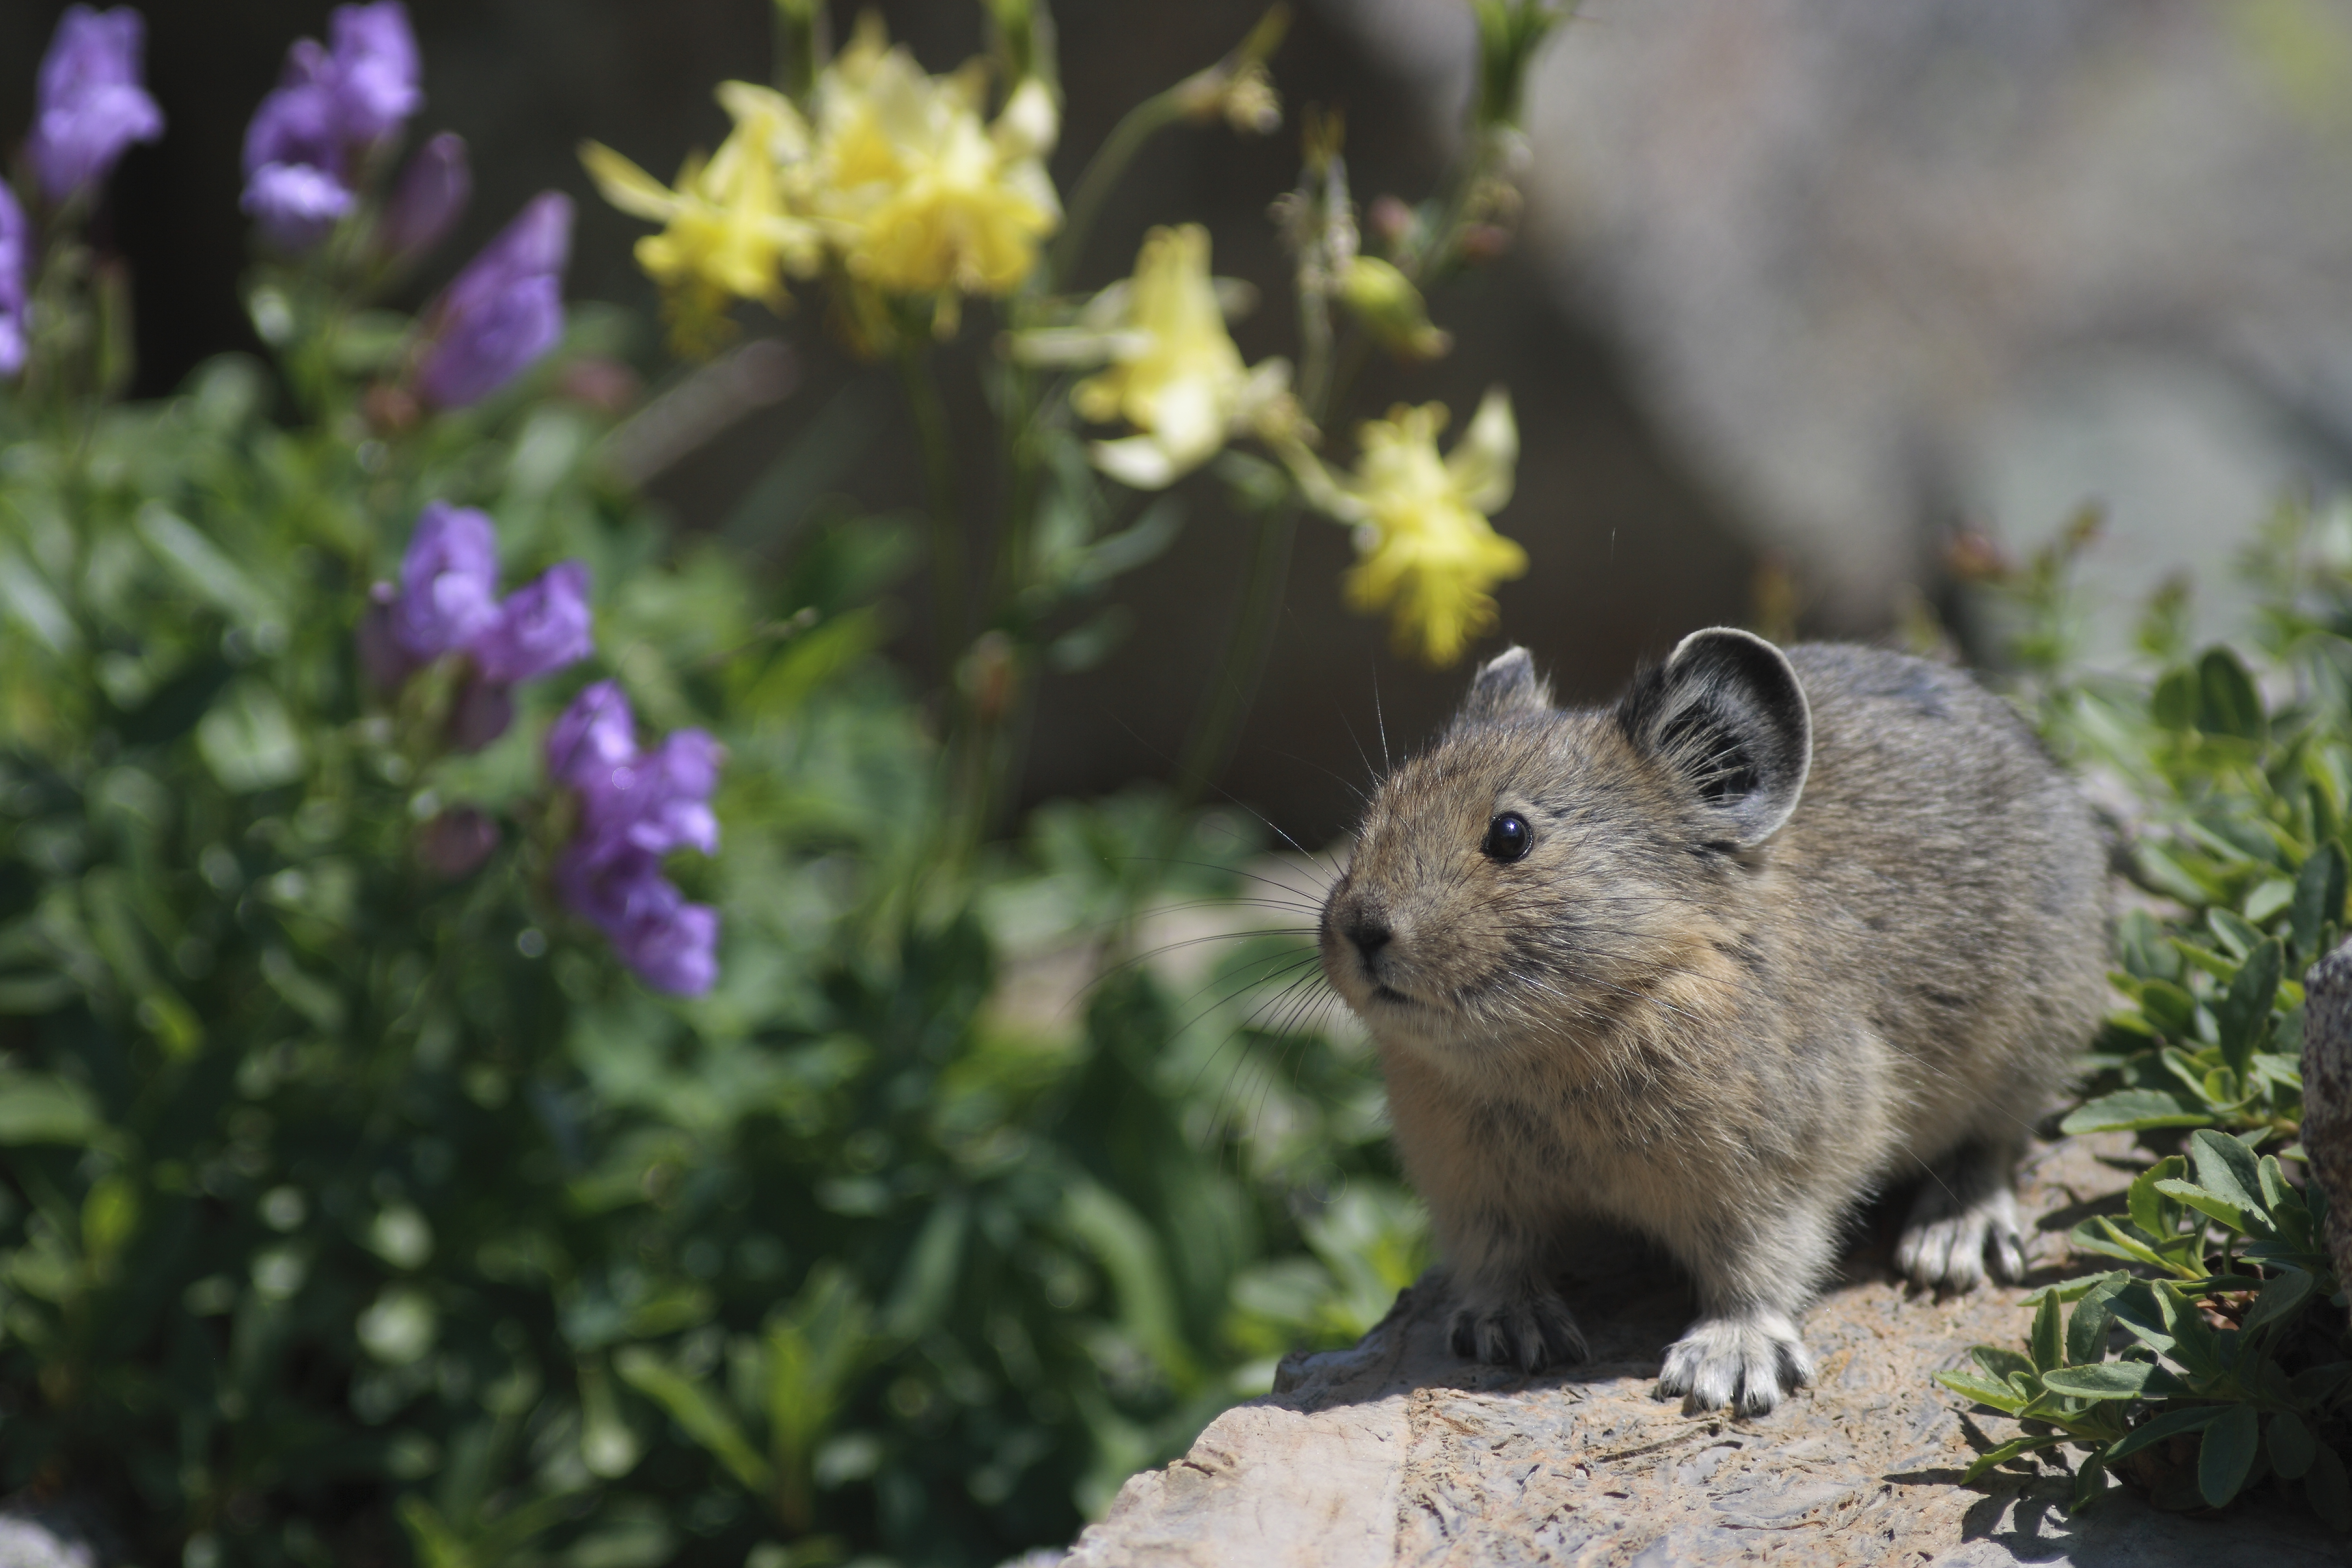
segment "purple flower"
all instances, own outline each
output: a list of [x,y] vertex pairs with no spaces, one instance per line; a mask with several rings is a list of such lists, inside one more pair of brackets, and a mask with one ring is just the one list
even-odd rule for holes
[[463,406],[481,400],[506,384],[556,345],[563,328],[560,278],[567,261],[572,211],[568,196],[547,191],[529,203],[516,219],[462,270],[428,311],[429,339],[417,374],[417,388],[427,401],[443,407]]
[[290,46],[278,86],[264,98],[247,126],[242,162],[248,181],[239,205],[259,223],[267,239],[284,249],[299,250],[320,242],[355,201],[347,183],[342,117],[333,86],[333,61],[317,41],[305,38]]
[[393,635],[401,650],[424,663],[470,643],[496,622],[499,613],[495,595],[498,568],[496,536],[490,519],[481,511],[434,502],[424,509],[403,561],[400,589],[393,606]]
[[583,689],[551,728],[545,744],[550,774],[575,789],[584,789],[583,781],[596,776],[598,771],[627,761],[635,754],[633,710],[616,681],[604,680]]
[[320,242],[352,207],[357,198],[336,177],[320,167],[302,163],[268,163],[253,172],[240,200],[241,208],[255,218],[268,241],[282,250],[302,251]]
[[355,204],[352,165],[366,152],[395,132],[420,103],[417,49],[404,7],[394,0],[383,0],[378,5],[340,6],[331,17],[332,50],[308,37],[290,45],[278,86],[263,99],[248,126],[242,157],[247,183],[240,205],[256,218],[267,240],[281,248],[299,251],[317,245]]
[[340,5],[330,17],[332,78],[345,135],[355,142],[373,142],[395,133],[422,103],[418,48],[404,5],[397,0],[380,0],[377,4]]
[[97,13],[85,5],[73,5],[65,11],[38,71],[36,118],[28,147],[30,161],[49,200],[61,202],[103,180],[131,143],[155,141],[164,128],[161,110],[142,84],[144,23],[139,13],[125,6]]
[[637,752],[630,707],[615,684],[605,680],[582,690],[549,731],[547,753],[551,774],[574,791],[582,807],[578,835],[559,858],[555,880],[569,908],[604,931],[623,960],[656,988],[698,995],[716,981],[717,912],[689,902],[661,873],[661,856],[683,847],[715,853],[719,827],[708,804],[723,754],[710,736],[696,729],[674,732],[650,752]]
[[444,132],[434,136],[408,161],[385,207],[378,235],[378,247],[395,264],[418,258],[436,246],[461,216],[471,195],[470,169],[465,142],[455,133]]
[[0,377],[12,377],[22,368],[27,351],[26,319],[28,230],[21,207],[5,182],[0,182]]
[[548,674],[586,657],[593,650],[588,599],[589,575],[585,565],[573,560],[553,566],[538,580],[506,598],[499,606],[496,618],[466,645],[482,679],[495,685],[506,685]]
[[577,845],[558,861],[557,883],[570,907],[603,930],[624,962],[654,987],[683,995],[707,993],[716,980],[719,919],[716,910],[688,902],[677,888],[660,874],[658,858],[643,851],[626,850],[599,858],[588,845]]

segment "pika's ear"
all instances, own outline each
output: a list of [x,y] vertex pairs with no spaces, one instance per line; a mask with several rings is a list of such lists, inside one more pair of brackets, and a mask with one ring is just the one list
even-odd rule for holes
[[1514,646],[1479,668],[1454,722],[1455,729],[1476,724],[1504,722],[1549,711],[1552,705],[1549,685],[1536,673],[1528,649]]
[[1716,627],[1694,633],[1682,642],[1664,664],[1642,677],[1621,702],[1618,718],[1630,742],[1682,776],[1723,824],[1721,838],[1746,848],[1761,843],[1786,823],[1798,803],[1811,766],[1811,711],[1801,685],[1785,655],[1769,641],[1736,628]]

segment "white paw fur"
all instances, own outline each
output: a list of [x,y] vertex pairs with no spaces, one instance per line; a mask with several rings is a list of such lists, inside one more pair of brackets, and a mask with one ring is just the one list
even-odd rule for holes
[[1786,1394],[1812,1379],[1814,1366],[1792,1321],[1780,1311],[1760,1307],[1737,1316],[1702,1319],[1666,1352],[1657,1389],[1660,1398],[1684,1395],[1685,1410],[1695,1412],[1732,1405],[1742,1415],[1763,1415],[1775,1407]]
[[2022,1279],[2025,1270],[2021,1224],[2014,1194],[2005,1186],[1968,1201],[1958,1201],[1932,1180],[1913,1207],[1895,1256],[1901,1272],[1921,1287],[1935,1289],[1969,1290],[1984,1281],[1988,1262],[1994,1277],[2011,1283]]

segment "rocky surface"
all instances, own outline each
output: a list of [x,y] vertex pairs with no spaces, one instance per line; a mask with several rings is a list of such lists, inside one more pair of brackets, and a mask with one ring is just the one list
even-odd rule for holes
[[[1445,1350],[1440,1292],[1424,1279],[1355,1349],[1286,1360],[1273,1394],[1224,1414],[1176,1464],[1133,1478],[1065,1561],[1068,1568],[1244,1563],[1276,1568],[1547,1563],[1635,1567],[1753,1562],[1864,1564],[2070,1563],[2087,1568],[2289,1568],[2347,1561],[2347,1543],[2269,1490],[2221,1521],[2163,1512],[2119,1489],[2078,1518],[2063,1511],[2066,1478],[2022,1461],[1971,1488],[1958,1483],[1974,1451],[2014,1435],[2011,1423],[1969,1410],[1929,1381],[1935,1369],[1961,1364],[1971,1342],[2019,1343],[2028,1322],[2015,1287],[1940,1302],[1898,1286],[1888,1266],[1889,1215],[1805,1323],[1821,1372],[1816,1385],[1761,1420],[1688,1415],[1651,1397],[1662,1351],[1690,1316],[1688,1294],[1666,1268],[1629,1250],[1594,1260],[1570,1291],[1593,1347],[1590,1364],[1533,1378],[1463,1363]],[[2028,1163],[2023,1194],[2043,1233],[2032,1286],[2084,1270],[2065,1254],[2064,1233],[2088,1211],[2112,1206],[2137,1163],[2124,1138],[2113,1135],[2043,1147]]]

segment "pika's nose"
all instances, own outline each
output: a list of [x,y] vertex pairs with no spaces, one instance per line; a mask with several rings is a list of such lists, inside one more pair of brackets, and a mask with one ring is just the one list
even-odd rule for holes
[[1343,932],[1365,959],[1370,960],[1392,939],[1393,930],[1380,911],[1360,907],[1349,913],[1343,925]]

